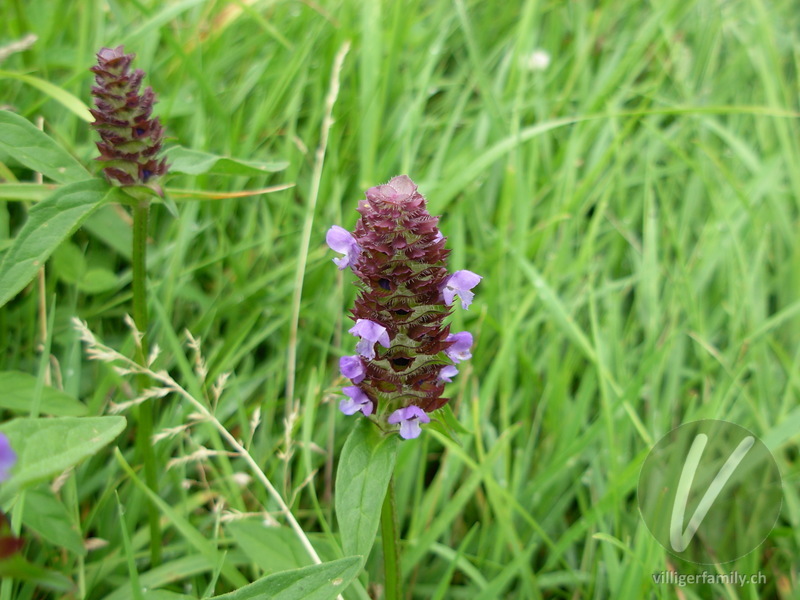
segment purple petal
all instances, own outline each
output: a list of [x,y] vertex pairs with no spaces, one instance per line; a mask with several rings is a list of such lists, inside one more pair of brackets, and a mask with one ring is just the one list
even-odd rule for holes
[[359,356],[345,356],[340,358],[339,365],[341,374],[346,377],[350,378],[355,383],[360,383],[365,378],[366,370],[364,365]]
[[366,339],[361,339],[356,346],[356,350],[358,354],[362,356],[368,360],[374,359],[376,355],[374,349],[374,343]]
[[454,343],[445,350],[448,357],[456,363],[470,359],[472,356],[470,350],[473,344],[473,336],[468,332],[458,332],[460,333],[448,335],[445,341]]
[[412,439],[418,437],[421,432],[420,423],[430,423],[430,418],[419,406],[412,405],[393,412],[388,419],[388,423],[393,424],[400,424],[400,435],[405,439]]
[[357,344],[356,349],[359,354],[371,361],[375,357],[374,344],[377,342],[387,348],[391,345],[387,329],[375,322],[365,319],[358,319],[355,325],[348,331],[353,335],[360,337],[361,341]]
[[481,281],[482,277],[468,270],[460,270],[453,273],[448,280],[448,285],[450,285],[457,289],[464,289],[468,290],[473,288]]
[[340,402],[339,407],[340,411],[346,415],[350,416],[361,410],[361,405],[356,403],[353,399],[349,398],[343,398]]
[[344,256],[340,258],[334,258],[333,261],[338,267],[341,270],[353,264],[361,250],[352,234],[340,226],[334,225],[328,231],[326,235],[326,242],[330,248],[336,252],[342,253]]
[[9,473],[11,469],[17,461],[17,456],[11,447],[8,439],[4,434],[0,433],[0,481],[3,481],[9,478]]
[[445,302],[448,306],[452,304],[455,295],[460,296],[462,307],[467,310],[475,294],[469,291],[477,285],[481,281],[482,277],[468,270],[459,270],[452,274],[446,281],[442,291]]
[[403,414],[404,416],[404,409],[399,409],[395,411],[388,417],[387,422],[390,424],[396,424],[400,422],[404,419]]
[[449,365],[445,365],[440,371],[437,378],[440,381],[447,383],[453,383],[451,378],[458,374],[458,370],[455,366]]
[[404,409],[405,411],[405,416],[406,420],[415,419],[422,423],[430,423],[430,418],[425,411],[421,408],[415,405],[410,405]]
[[447,286],[445,286],[442,290],[444,301],[447,306],[452,306],[454,298],[456,294],[456,290],[453,289]]
[[400,436],[405,439],[413,439],[418,437],[421,433],[421,428],[419,422],[415,420],[408,420],[402,422],[400,426]]
[[340,410],[347,415],[351,415],[360,410],[366,417],[372,413],[372,403],[367,395],[357,386],[346,386],[341,391],[350,398],[343,399],[340,403]]

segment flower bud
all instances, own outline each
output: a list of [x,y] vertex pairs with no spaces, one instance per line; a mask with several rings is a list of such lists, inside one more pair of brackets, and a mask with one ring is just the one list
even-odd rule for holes
[[114,49],[102,48],[97,54],[98,63],[90,69],[95,75],[96,86],[92,88],[96,108],[90,111],[95,120],[91,125],[100,135],[101,141],[96,143],[101,155],[96,159],[104,165],[103,171],[107,179],[114,185],[126,186],[141,185],[151,187],[160,192],[156,181],[167,172],[166,160],[157,157],[162,145],[163,130],[158,118],[150,118],[156,97],[149,86],[141,95],[139,91],[144,74],[139,68],[131,73],[130,66],[135,54],[124,54],[122,45]]

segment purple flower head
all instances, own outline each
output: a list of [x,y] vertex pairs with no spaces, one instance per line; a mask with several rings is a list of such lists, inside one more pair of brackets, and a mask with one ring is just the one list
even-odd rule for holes
[[342,258],[334,258],[333,261],[338,267],[340,271],[354,264],[361,250],[352,234],[340,226],[334,225],[328,231],[326,235],[326,244],[333,250],[344,255]]
[[389,417],[387,421],[390,424],[400,424],[400,435],[405,439],[412,439],[418,437],[421,432],[420,423],[430,423],[430,417],[419,407],[415,405],[411,405],[404,408],[394,411]]
[[349,386],[342,389],[343,393],[349,397],[341,400],[339,407],[342,412],[347,415],[351,415],[361,411],[365,416],[369,416],[373,410],[372,403],[365,393],[357,386]]
[[104,165],[103,172],[111,184],[122,186],[146,185],[160,192],[157,181],[167,170],[166,160],[156,158],[162,146],[163,130],[158,118],[151,118],[152,108],[156,101],[152,88],[139,92],[145,73],[139,69],[131,72],[130,66],[136,54],[125,54],[122,46],[112,49],[103,47],[97,54],[97,64],[90,69],[95,75],[96,86],[92,88],[96,108],[90,111],[95,120],[91,125],[100,135],[101,141],[96,143],[101,155],[96,159]]
[[428,213],[425,199],[409,176],[402,175],[367,190],[357,209],[360,216],[352,233],[336,226],[330,229],[326,238],[329,246],[344,256],[335,262],[341,269],[349,265],[359,281],[359,291],[352,313],[355,323],[349,332],[360,338],[356,345],[357,355],[340,358],[340,372],[358,386],[344,389],[349,398],[342,402],[342,410],[349,414],[365,409],[378,423],[400,425],[400,435],[408,440],[420,435],[420,424],[430,422],[429,414],[449,402],[443,395],[446,386],[459,371],[453,364],[470,357],[472,336],[465,332],[451,336],[447,322],[455,296],[459,296],[466,309],[473,297],[472,290],[482,278],[468,271],[447,272],[446,236],[438,229],[439,218]]
[[375,322],[365,319],[358,319],[355,325],[348,331],[353,335],[357,336],[361,338],[356,347],[357,352],[362,356],[370,360],[375,358],[374,344],[378,342],[386,348],[390,348],[390,340],[386,328]]
[[452,274],[447,280],[442,290],[445,303],[449,306],[453,304],[454,296],[458,295],[461,300],[462,307],[467,310],[472,301],[474,294],[470,290],[476,286],[481,281],[482,277],[468,270],[459,270]]
[[11,447],[9,440],[4,434],[0,433],[0,482],[7,480],[9,478],[11,469],[17,461],[17,456]]
[[358,356],[345,356],[340,358],[339,364],[340,368],[340,373],[344,376],[352,380],[352,382],[358,384],[365,378],[366,370],[361,358]]
[[452,383],[452,377],[458,374],[458,370],[455,366],[449,365],[445,365],[439,372],[437,379],[442,382],[448,383]]
[[456,363],[472,358],[470,351],[473,344],[473,336],[468,332],[460,332],[456,334],[449,334],[445,340],[452,343],[445,351],[448,357]]

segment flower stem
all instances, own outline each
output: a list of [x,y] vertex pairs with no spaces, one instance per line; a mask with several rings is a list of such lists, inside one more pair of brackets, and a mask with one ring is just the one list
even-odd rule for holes
[[392,475],[384,500],[381,513],[381,529],[384,559],[385,585],[385,600],[401,600],[400,575],[400,559],[396,501],[394,483],[394,479]]
[[[146,257],[149,214],[149,202],[144,199],[137,199],[133,211],[132,285],[133,295],[133,317],[137,330],[143,335],[137,349],[137,360],[145,369],[148,354],[147,339],[146,335],[148,324],[146,279]],[[153,430],[153,405],[151,400],[139,405],[136,438],[139,453],[143,461],[145,482],[151,490],[157,493],[157,474],[155,453],[151,441]],[[161,563],[161,538],[158,509],[155,505],[148,502],[148,519],[150,531],[150,544],[151,566],[154,567]],[[148,387],[149,381],[146,375],[138,375],[137,380],[140,394]]]

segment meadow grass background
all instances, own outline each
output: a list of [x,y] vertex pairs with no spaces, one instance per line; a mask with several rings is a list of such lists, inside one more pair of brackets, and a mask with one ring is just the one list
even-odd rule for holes
[[[800,13],[791,1],[540,2],[130,1],[1,0],[0,46],[31,32],[39,39],[29,50],[5,59],[0,69],[38,75],[88,102],[95,51],[123,43],[160,98],[156,109],[173,144],[241,158],[289,161],[286,171],[263,177],[175,176],[167,186],[224,193],[294,182],[294,188],[272,194],[217,200],[174,196],[178,214],[158,205],[152,213],[149,257],[151,340],[164,349],[158,363],[199,397],[222,372],[232,373],[215,413],[237,437],[248,438],[255,411],[261,411],[250,449],[328,560],[337,557],[331,490],[338,452],[355,421],[338,413],[338,357],[354,350],[346,316],[355,294],[352,273],[336,271],[323,236],[332,223],[351,228],[363,190],[404,172],[418,183],[449,242],[452,269],[467,268],[484,276],[469,312],[456,311],[452,324],[475,333],[474,357],[448,390],[456,415],[468,431],[457,446],[431,432],[401,446],[396,481],[404,543],[403,570],[408,598],[796,598],[800,546],[797,446],[800,425],[800,302],[798,69]],[[260,487],[236,478],[245,466],[226,456],[169,464],[202,448],[227,449],[211,428],[201,424],[156,444],[161,496],[184,522],[164,521],[164,565],[150,568],[145,499],[108,451],[79,466],[58,495],[81,535],[109,542],[81,558],[32,533],[25,552],[32,561],[67,574],[78,586],[72,598],[132,598],[127,559],[134,556],[141,584],[201,596],[234,587],[195,547],[184,526],[215,542],[246,579],[309,562],[285,528],[267,533],[274,556],[247,541],[265,516],[228,523],[229,515],[277,510]],[[667,555],[645,528],[636,505],[637,476],[650,446],[678,424],[701,418],[727,419],[752,430],[773,450],[784,477],[783,511],[775,530],[758,550],[718,570],[766,574],[766,586],[654,586],[650,574],[671,568],[690,574],[699,568]],[[69,318],[79,316],[107,343],[133,353],[123,316],[130,311],[130,225],[121,211],[109,206],[93,217],[46,266],[47,310],[54,310],[49,361],[40,359],[39,289],[34,284],[0,311],[0,368],[45,374],[97,414],[130,397],[132,382],[85,358]],[[45,93],[12,79],[0,78],[0,103],[35,121],[87,165],[94,156],[93,137],[85,123]],[[314,173],[335,54],[349,41],[320,180]],[[171,396],[159,401],[157,431],[187,423],[191,408]],[[0,240],[14,237],[31,203],[0,202]],[[99,293],[75,285],[81,254],[87,266],[115,274]],[[382,577],[377,547],[359,584],[344,597],[365,599]],[[0,600],[44,598],[29,585],[8,580],[0,584]],[[183,331],[201,338],[209,376],[198,377]],[[136,469],[133,412],[129,429],[115,443]],[[530,53],[544,48],[553,60],[545,70],[529,69]],[[115,493],[124,507],[131,548],[126,551]],[[32,174],[9,163],[2,177],[32,180]]]

